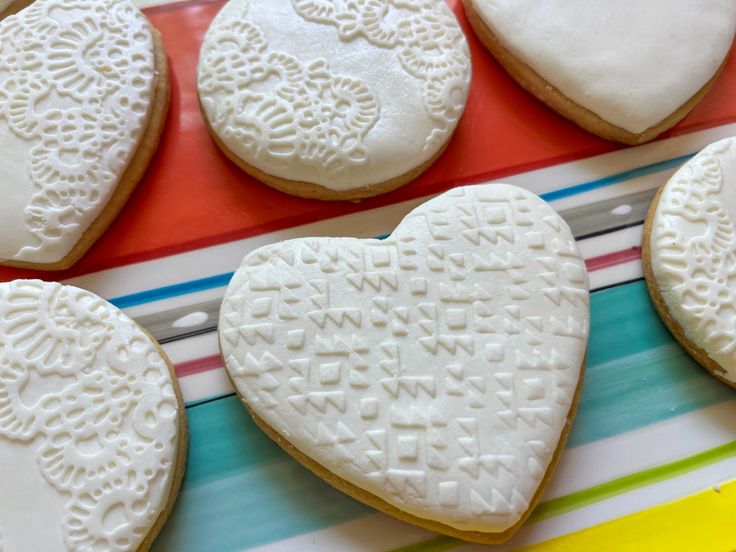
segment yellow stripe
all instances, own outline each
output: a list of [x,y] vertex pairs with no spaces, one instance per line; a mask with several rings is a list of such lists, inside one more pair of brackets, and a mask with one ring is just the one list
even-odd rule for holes
[[522,548],[517,552],[561,552],[580,551],[613,552],[683,552],[687,551],[730,552],[736,550],[736,481],[720,485],[720,492],[712,489],[691,496],[552,540]]

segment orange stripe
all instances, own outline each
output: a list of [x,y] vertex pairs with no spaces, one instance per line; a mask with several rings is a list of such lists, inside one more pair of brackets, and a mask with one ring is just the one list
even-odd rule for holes
[[[185,2],[147,11],[154,25],[159,29],[170,58],[173,90],[172,106],[161,143],[146,176],[116,222],[73,271],[54,275],[59,279],[208,246],[444,191],[459,184],[489,180],[616,150],[620,147],[595,137],[563,119],[522,90],[478,43],[468,25],[459,1],[453,0],[454,8],[468,37],[473,63],[473,80],[467,110],[445,154],[430,170],[413,183],[393,193],[356,204],[310,201],[288,196],[257,183],[229,162],[213,144],[200,113],[196,90],[196,67],[202,37],[223,1]],[[700,105],[671,133],[679,134],[736,120],[736,56],[732,57],[715,85]],[[26,271],[0,269],[0,280],[40,275]]]

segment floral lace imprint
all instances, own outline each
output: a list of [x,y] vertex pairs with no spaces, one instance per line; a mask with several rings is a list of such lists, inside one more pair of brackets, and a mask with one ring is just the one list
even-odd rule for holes
[[[361,36],[377,47],[395,49],[404,70],[414,77],[422,81],[422,94],[427,114],[439,125],[428,138],[424,147],[425,151],[439,147],[453,129],[463,110],[470,77],[470,66],[468,49],[462,32],[453,15],[443,0],[370,0],[363,2],[344,2],[340,0],[292,0],[292,4],[298,13],[308,21],[335,26],[341,39],[351,41]],[[394,10],[402,11],[403,18],[391,17]]]
[[677,305],[667,304],[673,311],[688,319],[686,333],[701,337],[708,346],[707,352],[722,365],[733,365],[736,360],[736,259],[736,228],[727,209],[722,203],[720,198],[724,184],[724,176],[719,157],[736,155],[736,138],[719,142],[706,149],[683,168],[666,187],[660,200],[652,238],[657,261],[655,269],[658,280],[666,279],[665,297],[673,295],[679,300]]
[[152,102],[154,67],[152,34],[145,18],[130,0],[37,0],[32,6],[0,23],[0,118],[17,138],[31,143],[25,170],[36,190],[25,210],[25,222],[36,241],[16,253],[15,258],[26,262],[52,262],[63,258],[101,211],[128,164],[140,140]]
[[[149,337],[129,318],[97,296],[77,288],[34,281],[20,281],[0,286],[0,438],[24,446],[37,446],[38,469],[49,485],[68,498],[60,530],[67,546],[74,550],[103,550],[120,551],[136,549],[151,528],[168,498],[177,446],[178,405],[168,366]],[[26,394],[41,389],[44,393],[30,405]],[[109,519],[124,520],[111,528]]]
[[[239,144],[250,157],[276,169],[288,167],[297,160],[315,169],[322,183],[350,176],[350,168],[372,163],[365,139],[380,118],[380,107],[375,93],[361,79],[332,73],[325,59],[304,62],[289,54],[271,50],[262,30],[248,19],[250,1],[238,0],[237,5],[224,8],[238,11],[238,17],[218,17],[210,28],[201,53],[199,68],[200,97],[211,124],[222,139]],[[362,36],[376,47],[396,50],[403,69],[420,81],[425,110],[435,127],[425,141],[423,149],[427,157],[440,148],[454,128],[463,110],[470,78],[470,62],[466,43],[454,16],[443,2],[394,0],[341,3],[292,0],[293,9],[308,22],[335,25],[342,40],[349,41]],[[403,17],[387,17],[397,10]],[[221,103],[213,99],[217,94],[225,98]]]

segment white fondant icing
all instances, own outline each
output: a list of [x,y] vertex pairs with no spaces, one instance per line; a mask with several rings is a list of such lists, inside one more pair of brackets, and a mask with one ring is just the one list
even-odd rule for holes
[[710,145],[680,169],[668,182],[662,192],[655,213],[650,236],[652,270],[660,292],[671,315],[691,341],[702,349],[726,371],[725,377],[736,382],[736,138],[729,138]]
[[169,500],[177,453],[179,408],[168,366],[149,336],[122,312],[90,292],[61,284],[22,280],[0,284],[0,489],[0,524],[5,552],[25,550],[96,550],[125,551],[136,550]]
[[226,292],[219,323],[220,342],[227,369],[244,400],[263,421],[308,456],[351,483],[420,518],[438,521],[460,529],[499,532],[513,526],[528,508],[556,450],[577,385],[587,342],[589,324],[587,272],[568,227],[549,205],[528,191],[508,185],[495,184],[454,189],[413,210],[387,239],[315,238],[293,240],[261,248],[247,255]]
[[662,121],[688,101],[711,79],[729,52],[736,30],[736,1],[726,0],[471,0],[477,12],[498,39],[515,57],[528,65],[570,99],[611,123],[632,133],[640,133]]
[[231,152],[260,170],[285,179],[311,182],[336,190],[346,190],[383,182],[412,170],[432,158],[451,135],[465,106],[470,80],[470,61],[467,44],[457,21],[443,0],[377,0],[369,2],[345,2],[334,0],[230,0],[216,17],[203,42],[198,69],[199,97],[210,126]]
[[152,31],[146,19],[130,0],[36,0],[29,8],[0,22],[0,152],[0,186],[4,199],[0,204],[0,259],[37,263],[53,263],[64,258],[105,207],[141,140],[152,105],[155,68]]

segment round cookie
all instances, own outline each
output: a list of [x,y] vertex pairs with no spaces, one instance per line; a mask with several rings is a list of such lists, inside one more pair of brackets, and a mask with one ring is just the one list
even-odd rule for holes
[[649,291],[656,309],[670,331],[689,354],[709,372],[732,387],[736,388],[736,286],[736,150],[736,138],[729,138],[710,145],[677,171],[673,177],[660,188],[649,211],[644,228],[642,257]]
[[0,541],[7,552],[18,550],[74,550],[147,551],[173,508],[186,462],[187,433],[183,402],[170,363],[154,339],[118,309],[92,293],[70,286],[33,280],[21,280],[0,284],[0,487],[4,490],[0,507]]
[[633,145],[651,140],[683,119],[705,95],[716,79],[729,53],[736,31],[736,4],[731,0],[626,0],[619,2],[576,0],[463,0],[467,16],[480,40],[512,77],[528,91],[560,114],[592,133],[607,139]]
[[0,162],[0,188],[5,199],[0,205],[0,265],[60,271],[74,264],[95,242],[119,213],[143,174],[157,146],[169,105],[169,79],[165,53],[158,34],[131,0],[36,0],[30,7],[0,21],[0,146],[5,154]]
[[319,238],[296,239],[260,248],[247,255],[226,291],[219,322],[220,346],[228,374],[255,422],[289,454],[338,489],[382,511],[425,528],[483,544],[504,542],[523,524],[549,481],[570,427],[580,391],[589,327],[588,282],[585,266],[567,225],[550,206],[528,191],[508,185],[490,184],[454,189],[413,210],[387,239]]
[[198,66],[198,89],[203,115],[219,148],[246,172],[270,186],[293,195],[324,200],[359,199],[384,193],[406,184],[427,169],[442,154],[464,110],[471,76],[470,56],[464,36],[455,16],[443,0],[380,0],[373,2],[344,2],[336,0],[230,0],[217,15],[205,37]]

